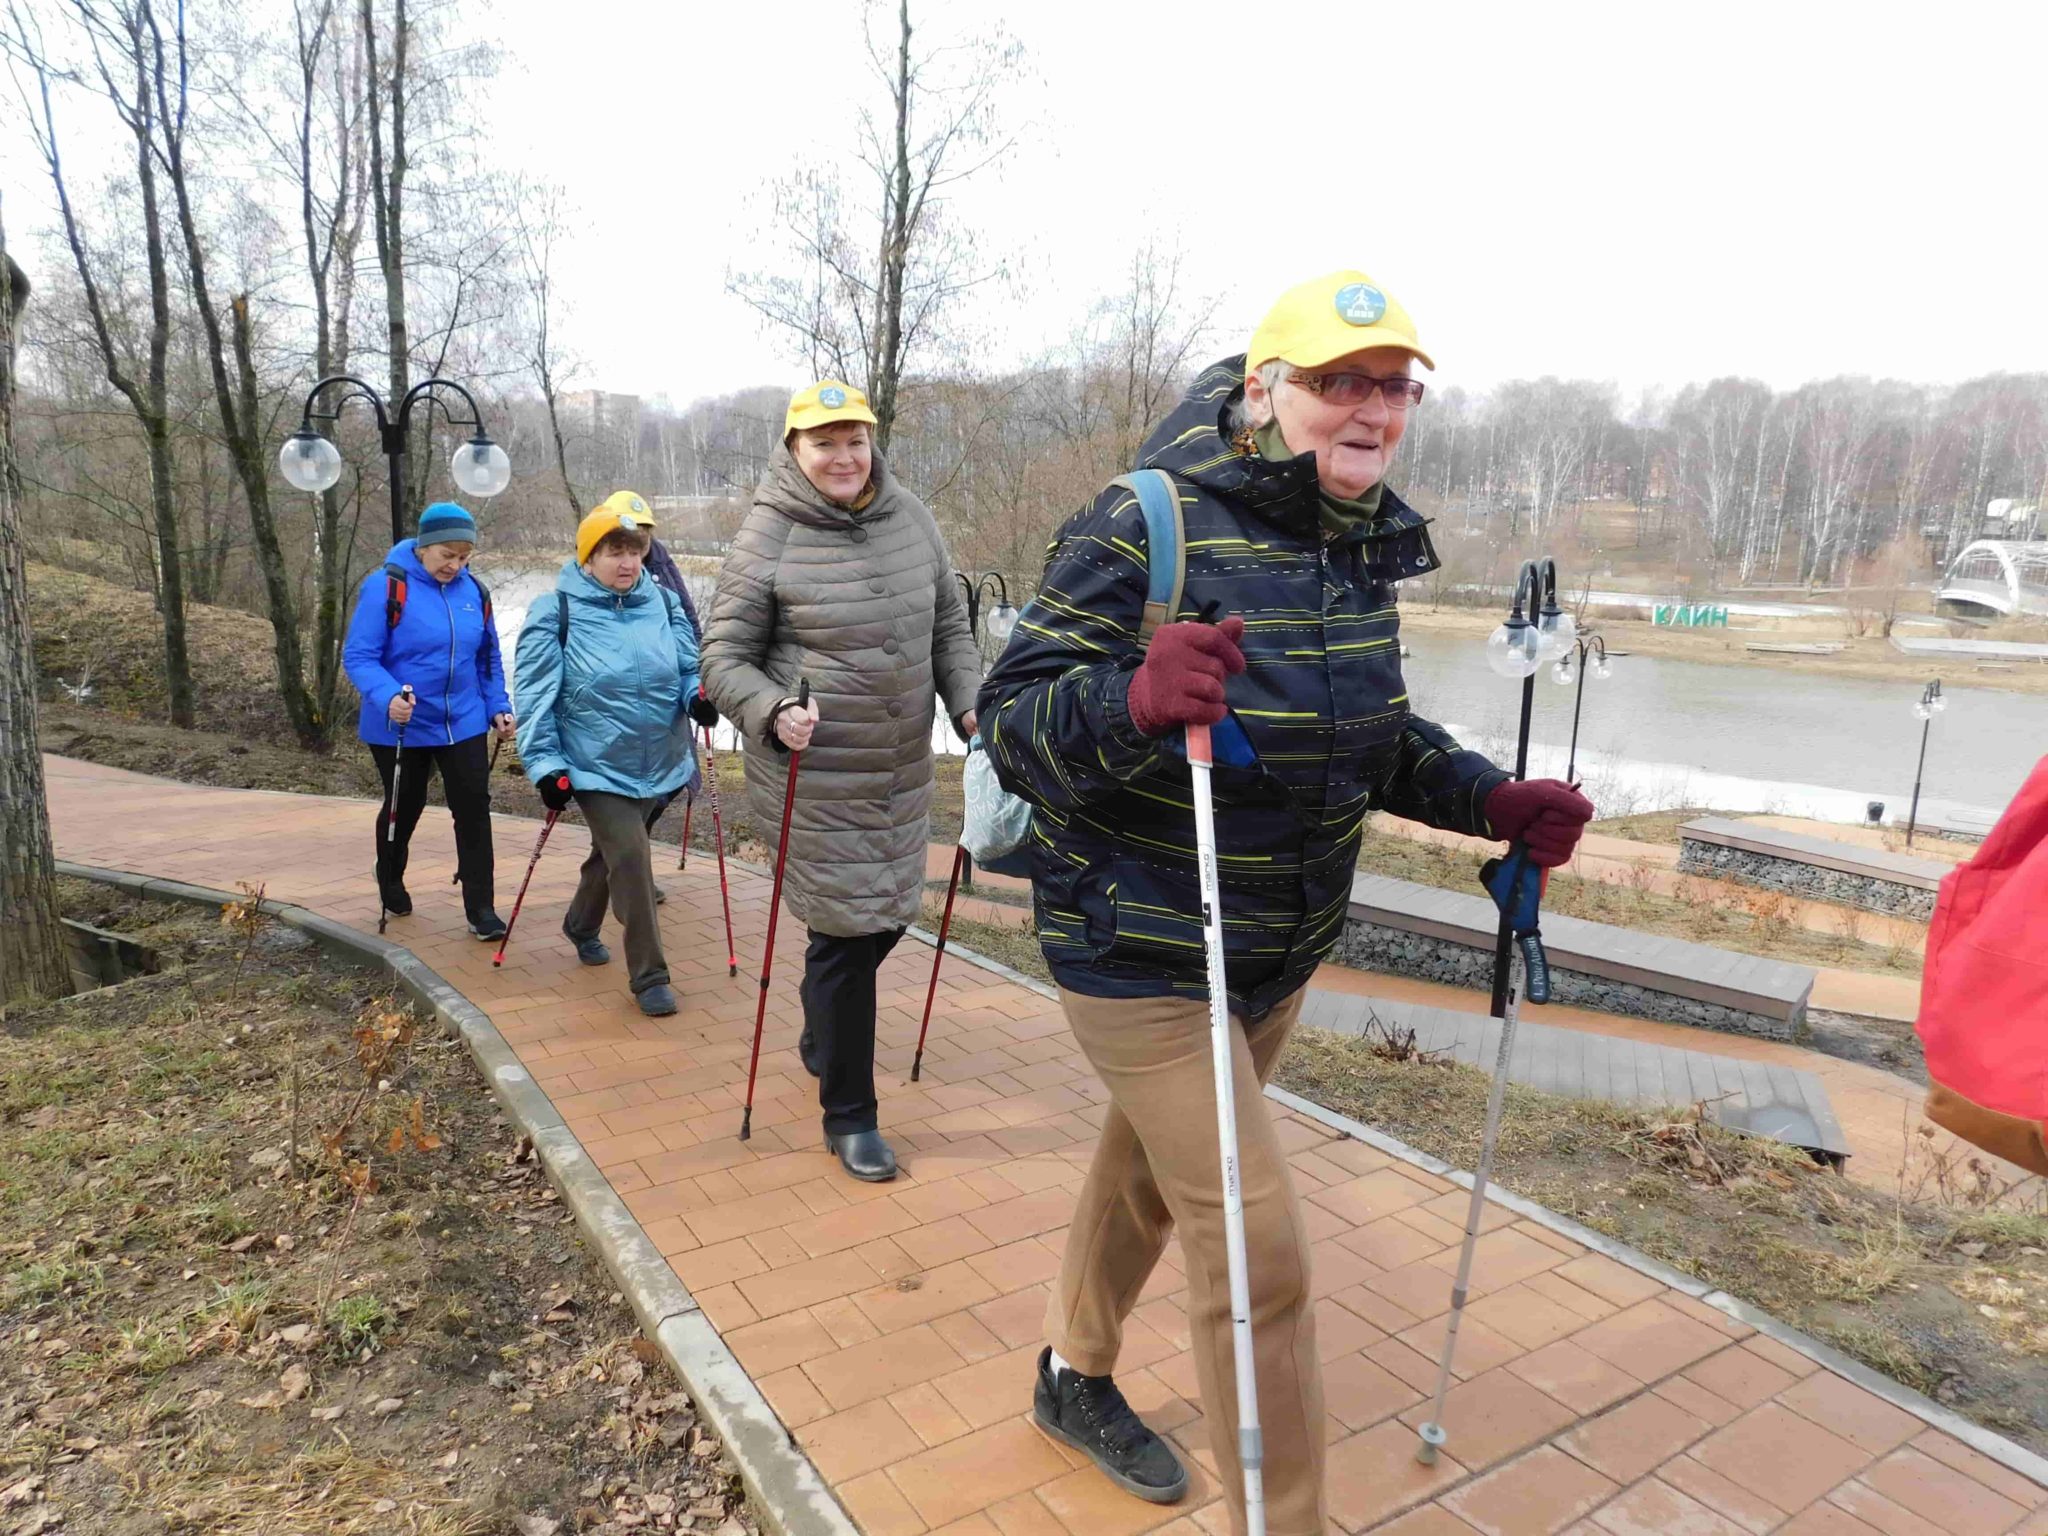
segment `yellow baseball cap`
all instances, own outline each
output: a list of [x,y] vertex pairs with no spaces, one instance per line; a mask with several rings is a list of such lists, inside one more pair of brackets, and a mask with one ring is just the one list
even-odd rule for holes
[[617,491],[582,519],[578,527],[576,544],[578,564],[587,563],[597,545],[609,534],[616,531],[642,531],[652,535],[656,527],[651,510],[644,498],[630,491]]
[[839,381],[825,379],[792,396],[785,420],[785,439],[793,431],[847,421],[878,425],[878,419],[873,413],[863,392]]
[[1363,272],[1347,268],[1292,287],[1273,305],[1254,334],[1246,359],[1248,371],[1276,358],[1303,368],[1315,368],[1355,352],[1376,347],[1395,347],[1410,353],[1427,368],[1434,369],[1432,358],[1420,347],[1416,327],[1404,307]]

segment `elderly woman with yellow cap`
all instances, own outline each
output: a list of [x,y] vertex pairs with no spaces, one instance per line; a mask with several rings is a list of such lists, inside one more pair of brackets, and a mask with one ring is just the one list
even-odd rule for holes
[[589,830],[592,845],[562,927],[584,964],[605,965],[611,953],[598,936],[608,904],[624,928],[629,985],[643,1014],[670,1015],[678,1010],[661,944],[648,827],[649,813],[662,797],[674,794],[692,776],[692,711],[701,710],[697,637],[678,599],[646,573],[654,522],[643,498],[622,491],[589,514],[578,527],[575,559],[563,564],[552,603],[539,598],[530,607],[514,650],[521,761],[551,811],[576,803]]
[[[707,693],[741,730],[751,805],[760,825],[780,825],[786,781],[781,754],[804,753],[790,835],[785,888],[790,910],[809,930],[800,1056],[819,1080],[825,1142],[852,1177],[875,1182],[895,1177],[896,1158],[880,1134],[874,1075],[877,969],[922,908],[928,812],[933,792],[931,731],[938,700],[961,735],[972,734],[979,658],[943,539],[929,510],[892,476],[870,439],[876,419],[859,389],[827,379],[793,397],[784,437],[726,559],[706,621],[704,673]],[[796,706],[801,679],[810,683],[809,709]]]
[[1113,1381],[1123,1322],[1176,1228],[1186,1257],[1189,1322],[1205,1418],[1236,1532],[1245,1518],[1200,892],[1183,727],[1237,717],[1257,759],[1214,771],[1228,1004],[1236,1019],[1235,1090],[1268,1528],[1276,1536],[1315,1536],[1329,1528],[1322,1478],[1325,1438],[1307,1229],[1261,1089],[1300,1011],[1306,983],[1342,931],[1366,813],[1378,809],[1465,834],[1523,840],[1541,864],[1564,862],[1592,806],[1560,782],[1521,784],[1411,710],[1401,672],[1395,585],[1437,565],[1423,519],[1383,482],[1412,411],[1424,396],[1412,365],[1433,366],[1405,309],[1362,271],[1339,271],[1289,290],[1257,329],[1248,352],[1210,366],[1141,449],[1139,469],[1164,471],[1180,504],[1185,575],[1180,611],[1146,616],[1151,541],[1133,486],[1114,482],[1060,531],[1041,587],[979,697],[984,739],[1004,784],[1031,802],[1037,930],[1075,1036],[1111,1097],[1066,1243],[1035,1387],[1035,1417],[1046,1432],[1086,1452],[1121,1488],[1162,1503],[1182,1496],[1187,1476],[1173,1453],[1133,1412]]

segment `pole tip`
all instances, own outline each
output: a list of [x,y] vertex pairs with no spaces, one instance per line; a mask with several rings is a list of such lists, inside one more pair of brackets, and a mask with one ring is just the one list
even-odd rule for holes
[[1425,1466],[1433,1466],[1437,1464],[1439,1448],[1446,1442],[1447,1436],[1441,1425],[1430,1421],[1419,1428],[1420,1441],[1416,1453],[1416,1461]]
[[743,1112],[742,1126],[739,1135],[739,1139],[744,1142],[751,1138],[751,1106]]
[[729,962],[729,977],[737,978],[737,969],[736,960]]
[[921,1066],[921,1052],[914,1058],[913,1067],[909,1079],[914,1083],[920,1080]]

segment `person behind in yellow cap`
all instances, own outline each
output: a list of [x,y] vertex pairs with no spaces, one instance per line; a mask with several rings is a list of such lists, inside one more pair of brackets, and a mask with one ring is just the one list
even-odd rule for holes
[[1406,310],[1365,272],[1343,270],[1289,289],[1260,324],[1247,353],[1209,366],[1141,449],[1139,467],[1169,474],[1185,518],[1183,606],[1139,645],[1148,588],[1147,528],[1133,490],[1114,482],[1059,532],[1043,581],[978,698],[990,758],[1005,786],[1034,804],[1032,851],[1037,930],[1074,1036],[1111,1096],[1051,1295],[1034,1399],[1036,1422],[1089,1455],[1121,1488],[1164,1503],[1180,1497],[1187,1477],[1173,1453],[1132,1411],[1113,1380],[1125,1320],[1176,1230],[1185,1256],[1196,1379],[1235,1532],[1245,1528],[1200,892],[1182,729],[1236,715],[1259,761],[1216,772],[1216,826],[1229,1006],[1244,1028],[1235,1085],[1268,1525],[1273,1536],[1316,1536],[1330,1528],[1322,1478],[1326,1434],[1306,1226],[1262,1088],[1298,1016],[1308,979],[1342,934],[1367,811],[1378,809],[1472,836],[1513,838],[1547,817],[1564,852],[1592,807],[1563,785],[1521,785],[1411,710],[1401,673],[1395,584],[1437,565],[1423,521],[1383,480],[1423,388],[1410,370],[1433,365]]
[[[829,378],[795,394],[786,416],[785,436],[727,556],[706,620],[704,675],[708,694],[740,728],[752,811],[760,825],[780,825],[787,779],[778,754],[803,751],[784,886],[790,911],[810,933],[802,995],[805,1023],[798,1055],[817,1077],[826,1144],[854,1178],[880,1182],[896,1175],[895,1156],[880,1134],[874,1071],[877,971],[922,906],[928,813],[933,791],[932,722],[938,699],[963,737],[972,733],[980,663],[959,584],[933,516],[890,472],[870,439],[876,419],[859,389]],[[802,679],[810,682],[810,708],[795,706]]]
[[576,558],[563,564],[552,603],[541,598],[530,606],[514,651],[521,760],[546,805],[556,812],[576,803],[590,832],[591,848],[562,928],[585,964],[607,964],[611,953],[598,937],[608,905],[624,928],[630,988],[643,1014],[670,1015],[678,1011],[659,931],[648,824],[652,807],[687,783],[694,765],[690,713],[699,696],[698,640],[677,599],[647,575],[643,564],[654,534],[652,514],[640,496],[620,491],[585,517],[576,531]]

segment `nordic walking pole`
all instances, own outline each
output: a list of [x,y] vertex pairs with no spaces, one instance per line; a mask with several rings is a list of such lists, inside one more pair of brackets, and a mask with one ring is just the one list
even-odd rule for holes
[[[1437,1384],[1430,1416],[1419,1429],[1418,1462],[1433,1466],[1448,1436],[1441,1421],[1450,1384],[1455,1348],[1484,1212],[1484,1205],[1497,1145],[1506,1082],[1516,1027],[1520,988],[1514,984],[1513,961],[1515,951],[1509,908],[1503,904],[1498,930],[1494,966],[1492,1015],[1501,1019],[1501,1032],[1487,1106],[1479,1164],[1474,1175],[1465,1233],[1455,1278]],[[1523,686],[1514,778],[1526,778],[1533,705],[1536,658],[1532,650]],[[1534,574],[1534,566],[1525,564],[1510,629],[1521,616],[1521,590]],[[1532,593],[1531,610],[1538,594]]]
[[[385,804],[385,840],[387,845],[395,843],[395,823],[405,727],[404,722],[396,725],[396,746],[394,752],[392,777]],[[379,907],[377,931],[380,936],[386,932],[388,915],[384,902],[384,883],[380,876],[377,881],[379,892]],[[411,703],[414,692],[409,683],[401,686],[400,697]]]
[[704,776],[709,788],[714,829],[714,842],[721,889],[721,899],[728,945],[729,977],[737,977],[737,962],[730,908],[729,891],[722,839],[722,821],[715,761],[713,756],[711,727],[704,727]]
[[[751,1135],[751,1114],[772,969],[773,951],[794,801],[802,753],[791,751],[785,799],[761,977],[759,998],[740,1139],[745,1142]],[[802,680],[796,708],[807,711],[809,702],[808,680]]]
[[686,870],[694,807],[694,794],[686,794],[686,809],[677,869],[681,872]]
[[1263,1447],[1257,1395],[1234,1090],[1234,1057],[1224,955],[1211,776],[1213,760],[1209,726],[1191,724],[1186,727],[1186,750],[1191,772],[1207,974],[1224,1205],[1226,1246],[1239,1422],[1239,1448],[1248,1536],[1264,1536],[1266,1528],[1263,1494]]
[[[516,923],[541,852],[561,812],[550,808],[545,818],[503,935],[491,962],[494,967],[501,967],[513,927]],[[569,789],[568,776],[563,773],[558,780],[558,788]]]
[[[406,724],[402,722],[397,724],[390,798],[387,804],[386,831],[386,843],[395,843],[395,823],[402,766],[402,758]],[[414,696],[412,686],[407,684],[401,687],[400,698],[411,704]]]
[[920,1076],[921,1062],[943,956],[949,932],[955,897],[966,856],[965,847],[956,847],[947,896],[935,950],[933,968],[911,1075],[911,1082],[917,1082]]

